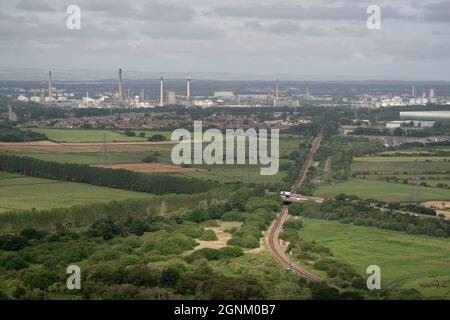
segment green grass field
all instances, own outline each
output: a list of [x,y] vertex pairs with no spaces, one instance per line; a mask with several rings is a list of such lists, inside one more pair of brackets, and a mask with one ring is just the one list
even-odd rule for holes
[[409,161],[395,162],[387,162],[390,158],[381,158],[387,160],[383,162],[379,162],[359,161],[357,159],[353,162],[351,168],[353,172],[366,172],[389,173],[399,173],[408,172],[408,174],[419,174],[429,172],[433,172],[450,171],[450,162],[423,162],[425,161],[417,162]]
[[106,161],[102,154],[98,153],[30,153],[26,155],[40,160],[64,163],[74,163],[92,165],[112,164],[133,163],[140,163],[145,156],[157,153],[161,163],[170,163],[170,152],[111,152],[107,154],[107,158]]
[[301,239],[314,240],[330,248],[336,258],[351,264],[363,277],[367,277],[366,272],[367,267],[371,265],[377,265],[381,268],[382,284],[384,288],[394,287],[403,288],[415,288],[427,297],[438,296],[444,296],[450,299],[450,240],[421,236],[414,236],[381,229],[355,226],[320,220],[304,219],[304,228],[300,230]]
[[[408,162],[442,162],[445,160],[450,160],[450,158],[446,157],[417,157],[407,156],[405,157],[361,157],[355,158],[355,161],[358,162],[380,163],[384,163],[387,162],[389,163]],[[449,166],[450,168],[450,163]]]
[[115,200],[136,199],[150,197],[145,193],[134,192],[122,190],[77,183],[65,182],[30,177],[0,172],[0,212],[7,211],[13,209],[44,209],[58,207],[68,207],[81,204],[87,204],[101,202],[106,202]]
[[77,143],[99,142],[103,142],[105,136],[107,142],[124,142],[147,141],[147,137],[150,137],[155,134],[162,134],[168,139],[170,139],[170,132],[150,131],[135,130],[136,133],[143,132],[147,133],[145,138],[137,136],[135,137],[129,137],[124,135],[122,130],[106,130],[84,129],[61,129],[39,128],[31,128],[32,131],[45,134],[50,140],[57,142]]
[[193,177],[206,180],[218,181],[222,183],[234,182],[253,183],[274,183],[281,182],[286,175],[286,172],[280,171],[277,175],[271,176],[265,176],[261,175],[259,165],[214,165],[209,167],[210,171],[194,172],[179,173],[176,175],[187,177]]
[[[332,198],[338,194],[343,193],[351,195],[355,195],[362,198],[370,198],[393,202],[409,202],[411,196],[412,186],[403,184],[372,180],[356,179],[351,179],[348,181],[332,185],[321,186],[316,190],[315,195],[316,196],[327,198]],[[421,201],[445,200],[450,201],[450,190],[436,188],[422,187],[418,187],[416,192],[419,196]]]
[[[171,139],[171,131],[156,131],[152,130],[148,131],[142,130],[132,130],[138,135],[134,137],[129,137],[124,135],[122,130],[112,130],[90,129],[65,129],[43,128],[31,128],[32,131],[45,134],[51,141],[72,143],[103,142],[105,135],[107,142],[122,142],[147,141],[147,138],[157,134],[163,135],[167,140]],[[280,135],[280,152],[298,150],[298,145],[306,140],[298,136],[286,135]],[[144,138],[137,136],[142,132],[146,133],[146,137]]]

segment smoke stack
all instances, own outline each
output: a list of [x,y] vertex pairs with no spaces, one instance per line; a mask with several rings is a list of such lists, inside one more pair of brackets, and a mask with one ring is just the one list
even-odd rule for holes
[[164,105],[164,82],[163,77],[161,77],[160,82],[160,107],[163,107]]
[[123,92],[123,87],[122,74],[122,70],[120,67],[119,72],[119,86],[118,90],[119,98],[120,103],[123,103],[124,99]]
[[191,80],[189,77],[187,80],[187,101],[190,101],[191,99]]
[[277,77],[276,82],[276,91],[275,95],[274,106],[276,107],[278,106],[279,92],[279,80]]
[[49,85],[48,94],[49,102],[53,101],[52,100],[52,72],[50,69],[49,74]]

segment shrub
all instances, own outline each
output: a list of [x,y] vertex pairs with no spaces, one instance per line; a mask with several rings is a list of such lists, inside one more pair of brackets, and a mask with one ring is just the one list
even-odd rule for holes
[[218,239],[214,231],[212,230],[206,230],[203,234],[199,239],[199,240],[208,241],[214,241],[218,240]]
[[165,141],[166,139],[166,137],[160,134],[155,134],[148,138],[148,141],[151,142],[158,142]]
[[210,219],[210,218],[207,211],[204,209],[200,209],[202,208],[198,209],[195,209],[189,212],[185,215],[185,219],[188,221],[199,223],[203,222]]
[[2,267],[6,269],[7,270],[18,270],[23,269],[28,267],[28,263],[19,255],[16,253],[9,253],[0,256],[0,267]]
[[241,212],[233,211],[229,211],[231,212],[226,212],[226,213],[222,215],[221,220],[226,221],[233,221],[242,222],[246,220],[247,218],[246,214]]
[[20,235],[28,239],[28,240],[35,239],[41,240],[42,239],[47,235],[47,233],[43,231],[39,231],[35,229],[25,229],[21,231]]
[[17,235],[5,234],[7,235],[0,235],[0,248],[1,250],[12,251],[18,251],[26,247],[27,243],[27,239],[25,237]]
[[157,156],[155,155],[149,155],[145,156],[142,160],[142,162],[147,163],[158,163],[159,161]]
[[225,259],[238,257],[244,255],[243,249],[236,247],[232,247],[229,246],[218,249],[206,248],[198,250],[194,252],[185,259],[190,263],[198,259],[204,258],[208,260],[208,261]]
[[298,230],[302,228],[303,227],[303,223],[302,220],[298,219],[290,219],[285,222],[283,226],[284,229],[291,229]]

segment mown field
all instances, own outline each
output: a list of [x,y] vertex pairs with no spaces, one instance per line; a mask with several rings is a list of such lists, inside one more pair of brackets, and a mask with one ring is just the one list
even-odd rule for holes
[[177,173],[177,175],[187,177],[193,177],[206,180],[218,181],[222,183],[236,182],[249,183],[276,183],[281,182],[286,175],[286,172],[280,171],[275,176],[264,176],[260,174],[260,165],[212,165],[214,166],[205,167],[211,171]]
[[139,136],[131,137],[125,136],[123,131],[115,130],[80,129],[63,129],[41,128],[31,128],[32,131],[45,134],[51,141],[60,142],[74,143],[78,142],[82,143],[93,142],[103,142],[106,137],[106,142],[123,142],[146,141],[148,137],[157,134],[162,134],[168,139],[170,139],[170,132],[150,131],[135,130],[136,133],[143,132],[147,133],[145,138]]
[[422,174],[428,172],[433,172],[450,171],[450,162],[436,161],[424,162],[426,161],[408,161],[409,157],[402,158],[402,161],[394,161],[390,158],[380,157],[378,161],[360,161],[360,158],[356,158],[352,165],[352,172],[356,172],[361,173],[365,172],[378,173],[399,173],[418,174]]
[[321,220],[304,219],[304,227],[300,231],[300,237],[306,240],[314,240],[329,248],[337,259],[350,263],[363,277],[367,277],[366,272],[367,267],[371,265],[377,265],[381,268],[382,288],[400,288],[404,289],[415,288],[427,297],[440,296],[450,298],[450,241],[446,239],[440,239],[424,236],[407,235],[402,233],[374,228],[356,226]]
[[[377,199],[390,202],[409,202],[411,199],[412,186],[411,185],[364,179],[349,179],[348,181],[331,185],[320,186],[315,192],[315,196],[327,198],[331,198],[341,193],[351,195],[355,195],[362,198],[368,198]],[[445,200],[450,200],[450,190],[437,188],[423,187],[417,187],[415,192],[418,196],[420,201]]]
[[0,212],[7,211],[13,209],[43,209],[59,207],[70,207],[75,205],[102,202],[107,202],[115,200],[136,199],[142,199],[148,197],[148,194],[96,186],[85,184],[66,182],[36,178],[0,172]]
[[109,152],[106,157],[100,153],[60,153],[62,154],[54,153],[31,153],[26,155],[40,160],[64,163],[74,163],[92,165],[111,164],[134,163],[141,163],[145,157],[152,154],[156,154],[161,163],[170,163],[170,156],[169,152]]
[[[357,162],[382,163],[386,163],[409,162],[437,162],[450,161],[450,157],[433,157],[405,156],[406,157],[401,156],[379,157],[374,156],[376,157],[359,157],[354,160]],[[449,166],[450,168],[450,163]]]

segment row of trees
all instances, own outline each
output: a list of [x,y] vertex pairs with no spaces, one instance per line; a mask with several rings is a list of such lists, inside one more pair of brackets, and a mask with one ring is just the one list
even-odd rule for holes
[[163,175],[151,175],[138,173],[126,170],[116,170],[87,166],[89,165],[59,163],[44,161],[28,157],[22,157],[11,155],[0,155],[0,171],[19,173],[24,175],[42,178],[75,182],[84,183],[100,186],[157,194],[159,195],[171,193],[182,194],[192,194],[206,191],[214,186],[212,182],[207,182],[192,178],[187,178]]
[[362,226],[369,226],[415,234],[420,234],[438,237],[446,237],[450,236],[449,222],[443,219],[428,219],[405,214],[397,214],[383,211],[373,206],[366,201],[345,201],[329,200],[319,204],[311,201],[304,203],[291,205],[289,209],[290,214],[295,215],[299,215],[311,218],[321,219]]
[[36,133],[29,130],[23,131],[6,121],[0,121],[0,142],[22,142],[35,141],[46,140],[47,138],[45,134]]

